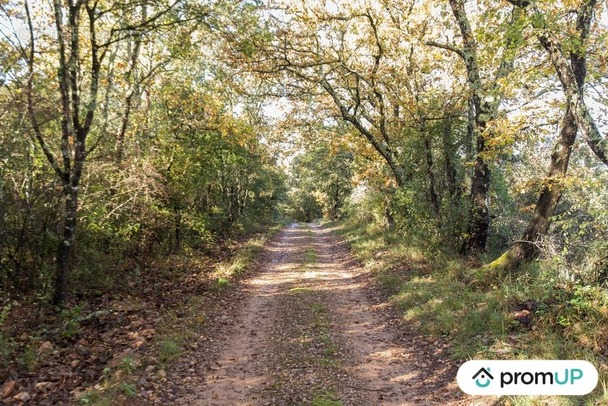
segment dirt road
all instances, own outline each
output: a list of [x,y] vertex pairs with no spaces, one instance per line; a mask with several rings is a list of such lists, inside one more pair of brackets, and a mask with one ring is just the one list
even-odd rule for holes
[[293,225],[285,229],[268,247],[266,256],[258,275],[246,282],[243,305],[223,337],[216,340],[221,347],[216,360],[208,369],[204,384],[179,402],[183,404],[214,405],[459,405],[471,404],[470,400],[464,399],[455,384],[455,365],[448,360],[441,345],[426,341],[401,324],[395,314],[382,300],[361,267],[353,261],[346,247],[329,231],[317,225]]

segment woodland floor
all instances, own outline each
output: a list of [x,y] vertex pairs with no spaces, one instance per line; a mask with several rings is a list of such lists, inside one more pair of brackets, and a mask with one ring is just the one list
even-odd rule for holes
[[426,340],[401,323],[381,292],[371,282],[372,278],[352,259],[346,246],[328,230],[314,225],[303,226],[291,225],[269,244],[257,274],[243,283],[241,307],[228,316],[222,316],[228,325],[207,350],[215,353],[215,358],[190,387],[191,393],[177,400],[182,405],[451,405],[469,405],[479,403],[463,396],[454,382],[457,365],[448,359],[445,344]]

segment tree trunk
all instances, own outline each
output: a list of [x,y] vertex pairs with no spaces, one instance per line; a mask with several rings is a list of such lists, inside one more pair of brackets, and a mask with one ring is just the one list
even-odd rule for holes
[[523,242],[515,244],[526,245],[527,259],[538,254],[537,246],[533,243],[543,236],[547,234],[550,224],[550,220],[554,213],[562,195],[562,186],[560,182],[567,173],[572,147],[575,141],[577,133],[577,127],[575,119],[570,108],[567,108],[560,133],[560,137],[551,158],[551,163],[548,177],[543,184],[535,210],[534,216],[527,228],[522,238]]
[[450,5],[462,35],[463,47],[460,54],[464,61],[467,72],[467,80],[470,93],[469,128],[476,143],[475,165],[472,178],[470,198],[471,202],[471,209],[467,237],[461,249],[463,254],[477,254],[485,252],[489,227],[488,193],[490,182],[490,172],[482,154],[485,150],[484,131],[488,121],[495,116],[497,104],[493,110],[486,103],[482,104],[483,88],[477,56],[477,44],[466,13],[464,0],[450,0]]
[[[533,217],[527,227],[521,239],[499,258],[491,263],[489,267],[495,269],[514,269],[519,267],[522,263],[539,256],[539,248],[537,242],[548,233],[552,217],[562,196],[562,186],[561,182],[567,173],[572,147],[576,139],[580,121],[576,115],[577,105],[576,100],[580,97],[581,102],[587,71],[586,56],[580,49],[570,53],[569,65],[561,52],[561,48],[557,42],[543,34],[538,37],[540,43],[550,55],[554,68],[562,84],[567,99],[566,110],[561,126],[558,140],[551,157],[551,162],[547,178],[543,182]],[[578,11],[577,22],[577,30],[582,50],[589,37],[589,32],[594,9],[596,4],[596,0],[589,0],[582,5]],[[576,91],[570,91],[574,86]]]
[[[472,179],[470,199],[471,199],[471,218],[469,222],[468,237],[463,246],[463,253],[470,254],[477,254],[485,252],[487,243],[490,220],[488,201],[488,195],[490,184],[490,171],[486,162],[478,152],[475,162],[474,170]],[[478,133],[477,138],[477,147],[478,151],[485,151],[485,141],[482,135]]]
[[[487,148],[483,134],[489,122],[495,119],[502,95],[499,83],[509,75],[513,68],[515,59],[520,43],[505,31],[505,45],[502,51],[501,61],[493,81],[489,84],[484,85],[481,75],[482,70],[478,61],[476,37],[468,18],[464,0],[448,0],[459,28],[462,39],[462,50],[450,45],[439,44],[434,42],[429,44],[456,52],[464,61],[467,73],[467,80],[469,89],[468,130],[469,137],[476,143],[475,160],[471,189],[471,213],[467,238],[462,247],[462,253],[467,254],[477,254],[485,252],[488,235],[490,220],[488,202],[488,196],[490,184],[490,170],[483,158]],[[515,7],[511,17],[511,26],[521,17],[521,12]]]
[[444,161],[444,165],[447,187],[451,202],[455,205],[460,197],[460,188],[457,182],[457,174],[454,162],[456,156],[455,149],[452,138],[452,118],[446,118],[443,124],[442,135]]
[[506,269],[513,269],[518,267],[524,262],[538,256],[539,252],[538,242],[549,230],[551,219],[562,196],[562,181],[567,172],[572,149],[577,133],[576,119],[568,106],[562,123],[559,138],[552,155],[549,173],[542,186],[533,216],[521,239],[512,245],[508,251],[490,265],[490,267],[500,267]]
[[[61,115],[61,132],[60,155],[56,156],[51,150],[37,117],[34,93],[34,78],[36,71],[36,39],[28,2],[24,3],[30,36],[27,63],[29,73],[27,84],[27,111],[34,136],[62,185],[65,202],[62,222],[63,230],[57,249],[56,262],[55,289],[52,300],[55,305],[62,306],[66,300],[71,259],[74,249],[78,216],[78,191],[87,155],[86,144],[87,137],[91,129],[96,110],[101,68],[100,46],[97,42],[96,28],[97,14],[96,6],[83,2],[70,2],[66,4],[58,0],[52,2],[54,14],[54,24],[57,34],[57,54],[58,60],[57,79],[60,97]],[[81,52],[83,44],[80,32],[81,12],[84,6],[87,14],[89,48],[87,54],[90,59],[88,100],[83,100],[80,81],[83,74]]]
[[427,171],[429,183],[429,196],[432,208],[436,216],[439,217],[440,215],[440,207],[439,198],[436,189],[436,182],[434,172],[434,165],[430,140],[428,136],[425,136],[424,141],[426,164],[427,162]]
[[56,261],[55,290],[53,298],[53,304],[61,306],[65,303],[68,290],[68,282],[71,259],[74,248],[78,214],[78,188],[67,184],[64,188],[65,205],[64,209],[63,234],[58,245]]
[[396,225],[394,217],[392,213],[391,205],[390,200],[386,200],[385,213],[385,217],[389,231],[394,231],[396,227]]

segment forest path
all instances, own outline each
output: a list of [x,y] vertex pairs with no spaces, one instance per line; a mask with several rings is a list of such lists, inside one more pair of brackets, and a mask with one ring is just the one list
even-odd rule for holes
[[472,403],[463,398],[455,383],[455,366],[446,359],[442,346],[427,341],[404,328],[370,283],[371,278],[353,260],[346,246],[328,230],[315,225],[294,225],[286,228],[267,248],[267,253],[258,273],[244,284],[244,301],[231,328],[214,341],[220,345],[217,359],[208,367],[204,384],[186,398],[180,400],[181,404],[216,405],[456,405]]

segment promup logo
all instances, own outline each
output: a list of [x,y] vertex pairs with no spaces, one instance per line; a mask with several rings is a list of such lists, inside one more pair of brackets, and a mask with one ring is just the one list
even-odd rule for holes
[[489,386],[491,382],[494,378],[490,373],[489,370],[491,368],[481,368],[473,377],[474,380],[476,385],[481,388],[485,388]]
[[593,365],[586,361],[574,360],[554,361],[538,360],[518,361],[514,360],[502,361],[477,360],[467,362],[460,367],[457,376],[457,380],[460,387],[464,392],[473,395],[584,395],[592,391],[597,384],[598,378],[597,371]]

